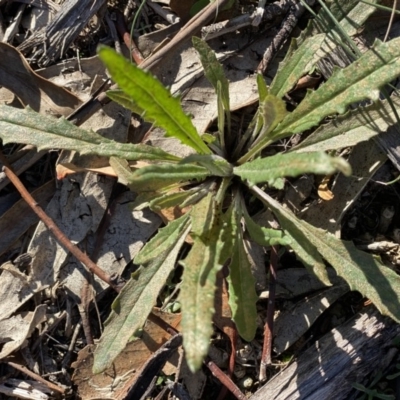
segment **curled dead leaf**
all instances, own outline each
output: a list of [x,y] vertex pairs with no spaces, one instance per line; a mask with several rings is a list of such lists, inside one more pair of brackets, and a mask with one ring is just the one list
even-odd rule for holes
[[331,176],[325,176],[321,182],[318,187],[318,196],[322,199],[326,201],[329,201],[333,199],[334,198],[334,194],[333,193],[329,188],[328,186],[331,178]]

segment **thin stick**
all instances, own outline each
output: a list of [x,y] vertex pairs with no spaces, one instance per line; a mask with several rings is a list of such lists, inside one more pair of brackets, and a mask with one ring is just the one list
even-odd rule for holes
[[65,393],[65,389],[54,384],[46,380],[40,376],[35,373],[31,371],[26,367],[22,365],[9,361],[8,360],[7,364],[17,370],[23,373],[33,379],[43,384],[51,390],[63,394]]
[[272,360],[271,359],[273,332],[275,305],[276,281],[276,274],[278,258],[277,250],[277,246],[272,246],[270,256],[270,263],[269,286],[269,294],[267,314],[267,320],[264,327],[264,339],[262,356],[260,366],[260,370],[259,379],[261,382],[266,380],[266,370],[267,366],[271,364]]
[[255,71],[264,75],[266,71],[271,62],[280,49],[284,42],[286,41],[296,25],[300,16],[304,13],[305,9],[303,5],[292,0],[290,0],[293,4],[290,8],[287,16],[283,21],[279,30],[265,52],[262,60]]
[[144,59],[133,38],[130,34],[128,30],[125,22],[124,15],[120,12],[116,10],[116,18],[115,25],[117,30],[119,34],[130,51],[133,59],[138,65],[142,63]]
[[87,269],[109,285],[115,290],[119,292],[123,286],[121,282],[118,282],[118,277],[111,276],[106,273],[98,266],[84,253],[75,245],[71,243],[71,242],[55,223],[44,211],[27,190],[12,169],[4,155],[0,151],[0,161],[3,165],[3,170],[8,178],[14,185],[23,198],[55,237],[57,241],[81,262]]
[[205,362],[207,366],[214,376],[239,400],[246,400],[247,398],[241,391],[227,375],[213,362],[213,361],[209,360]]

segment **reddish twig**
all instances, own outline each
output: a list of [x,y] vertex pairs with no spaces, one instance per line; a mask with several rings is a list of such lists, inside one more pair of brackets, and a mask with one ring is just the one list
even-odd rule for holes
[[132,55],[133,60],[135,61],[137,65],[141,64],[143,62],[144,58],[141,53],[134,40],[131,36],[127,28],[125,21],[124,15],[120,12],[116,10],[116,18],[115,25],[118,33],[130,51]]
[[267,314],[267,320],[264,327],[264,339],[262,355],[261,359],[260,368],[259,381],[266,381],[266,367],[271,364],[271,354],[272,348],[273,328],[274,318],[275,304],[276,282],[276,276],[278,257],[278,250],[277,246],[272,246],[270,254],[270,263],[269,286],[269,294]]
[[78,309],[81,317],[82,322],[82,326],[86,340],[86,344],[89,345],[94,344],[89,315],[90,303],[92,297],[89,291],[91,286],[89,280],[86,280],[83,284],[81,291],[81,304],[78,305]]
[[[230,341],[231,348],[227,372],[227,375],[231,378],[233,374],[235,363],[236,350],[237,336],[237,332],[235,324],[232,319],[232,313],[229,304],[228,284],[224,275],[228,273],[227,268],[225,268],[217,274],[217,288],[215,302],[215,312],[213,320],[217,327],[223,331],[227,335]],[[220,391],[217,400],[221,400],[225,398],[228,390],[224,385]]]
[[213,361],[209,360],[205,363],[215,377],[238,399],[241,400],[246,400],[247,398],[241,391],[227,375],[226,375]]
[[7,364],[17,370],[23,373],[33,379],[43,384],[51,390],[61,394],[65,394],[65,389],[54,384],[46,380],[40,376],[35,373],[31,371],[26,367],[22,365],[9,361],[8,360]]
[[23,198],[55,237],[58,242],[80,261],[83,265],[87,267],[89,271],[93,273],[109,285],[118,292],[122,289],[122,284],[117,277],[111,276],[106,273],[99,267],[84,253],[75,245],[70,241],[55,223],[44,211],[27,190],[18,177],[13,171],[4,155],[0,151],[0,161],[3,165],[3,170],[8,178],[14,185]]

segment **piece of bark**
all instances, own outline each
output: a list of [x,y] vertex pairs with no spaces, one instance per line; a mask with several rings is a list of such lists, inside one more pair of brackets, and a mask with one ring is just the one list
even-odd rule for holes
[[359,314],[326,335],[303,353],[294,363],[275,376],[252,396],[250,400],[289,400],[294,399],[311,400],[324,399],[347,400],[355,398],[360,394],[353,387],[354,383],[368,384],[368,376],[373,372],[386,368],[395,354],[392,341],[400,332],[400,325],[381,315],[374,309],[370,307],[364,314]]
[[47,27],[36,32],[17,48],[24,53],[28,52],[35,47],[37,47],[32,57],[37,59],[37,63],[41,66],[45,66],[61,57],[75,39],[87,24],[93,15],[98,12],[101,7],[105,2],[105,0],[66,0],[62,5],[56,16]]

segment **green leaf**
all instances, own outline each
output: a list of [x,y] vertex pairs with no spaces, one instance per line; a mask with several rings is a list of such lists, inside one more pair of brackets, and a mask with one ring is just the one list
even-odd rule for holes
[[[270,86],[270,93],[280,99],[293,88],[301,77],[312,69],[315,63],[314,58],[316,53],[320,48],[326,37],[326,34],[321,33],[306,39],[295,52],[293,51],[286,56],[285,60],[281,63],[277,73]],[[294,39],[291,45],[293,49],[296,48],[297,44],[296,40]]]
[[[339,149],[352,146],[363,141],[366,141],[382,132],[384,132],[391,126],[396,125],[396,118],[392,109],[386,100],[379,101],[365,107],[360,107],[334,119],[328,123],[321,126],[297,146],[290,151],[298,152],[321,151]],[[391,97],[392,101],[398,112],[400,112],[400,100],[396,97]]]
[[257,159],[234,168],[234,173],[244,179],[254,184],[270,180],[288,176],[293,177],[307,173],[323,174],[327,175],[332,174],[338,170],[347,175],[351,174],[351,169],[348,163],[343,159],[339,157],[332,157],[322,152],[315,152],[313,153],[303,153],[299,154],[295,153],[279,154],[269,157]]
[[210,48],[206,42],[195,36],[192,37],[192,42],[195,49],[199,53],[200,60],[204,69],[204,73],[206,77],[212,85],[217,93],[218,82],[222,83],[221,84],[221,95],[223,104],[226,111],[230,111],[229,100],[229,83],[226,77],[222,66],[217,59],[214,51]]
[[[306,29],[302,34],[300,38],[292,40],[290,48],[284,60],[280,65],[278,70],[270,87],[270,93],[275,95],[279,98],[281,98],[292,89],[301,77],[310,72],[321,59],[328,56],[332,52],[340,45],[337,35],[333,36],[332,31],[338,30],[331,18],[327,15],[324,9],[321,9],[317,18],[312,21],[311,26]],[[357,0],[351,0],[338,3],[332,3],[330,7],[332,13],[339,22],[342,30],[349,36],[357,34],[360,28],[368,18],[374,11],[374,7],[364,4]],[[318,26],[317,32],[312,30],[312,26]]]
[[232,219],[232,231],[234,239],[232,247],[232,251],[231,262],[229,268],[230,273],[227,278],[229,286],[229,303],[232,313],[232,318],[236,325],[238,332],[243,339],[247,341],[253,340],[257,329],[257,312],[256,305],[258,298],[255,289],[255,281],[251,271],[251,266],[244,244],[241,228],[238,229],[239,221],[236,221],[237,216],[235,212]]
[[296,226],[297,232],[302,232],[302,237],[299,243],[302,247],[307,242],[313,245],[324,258],[328,262],[334,267],[338,274],[346,280],[352,290],[356,290],[366,297],[370,299],[382,314],[389,316],[400,323],[400,276],[380,262],[379,258],[359,250],[350,242],[339,240],[334,236],[303,221],[294,216],[290,211],[285,209],[276,201],[256,187],[251,188],[272,210],[286,231]]
[[284,118],[288,114],[286,110],[286,106],[285,102],[273,95],[268,94],[260,104],[259,108],[259,112],[263,120],[263,125],[256,143],[260,141],[264,142],[264,141],[268,139],[268,134],[275,129],[275,128]]
[[385,43],[376,41],[372,49],[364,53],[360,58],[345,69],[336,69],[330,79],[316,91],[309,93],[296,109],[283,120],[273,132],[274,140],[302,132],[318,124],[323,118],[336,113],[342,114],[350,104],[369,98],[373,100],[379,100],[379,88],[400,75],[400,37]]
[[[333,3],[330,5],[329,10],[334,17],[340,24],[341,29],[346,32],[347,35],[352,36],[358,34],[360,29],[362,29],[364,23],[369,17],[376,10],[373,6],[365,4],[358,0],[350,0]],[[318,14],[318,18],[312,22],[323,32],[329,32],[338,30],[334,20],[330,17],[325,9],[321,9]],[[327,43],[326,46],[326,50],[332,51],[337,47]],[[377,3],[377,0],[372,0],[371,3]]]
[[168,164],[161,164],[146,166],[136,170],[129,176],[129,187],[135,191],[153,191],[177,182],[186,182],[193,179],[203,179],[210,175],[209,170],[203,167],[191,164]]
[[259,96],[259,102],[262,103],[270,93],[267,86],[263,76],[261,73],[258,73],[256,78],[258,94]]
[[128,187],[130,175],[132,174],[132,171],[130,167],[128,162],[126,160],[115,157],[110,157],[109,162],[114,171],[117,175],[118,177],[118,182]]
[[291,242],[288,236],[284,235],[283,231],[277,229],[273,229],[262,227],[256,223],[254,221],[249,215],[245,207],[243,205],[242,209],[245,222],[246,228],[252,239],[253,240],[260,245],[263,246],[284,245],[282,246],[290,245]]
[[177,206],[183,204],[181,203],[196,192],[196,190],[186,190],[172,193],[168,193],[160,196],[150,201],[149,206],[152,211],[159,211],[168,208]]
[[187,223],[189,219],[189,215],[187,214],[181,217],[170,222],[168,224],[166,227],[160,229],[156,236],[155,236],[148,242],[146,244],[136,256],[135,255],[134,262],[136,264],[145,264],[155,259],[173,247],[177,240],[182,234],[183,231],[187,229],[188,224]]
[[217,84],[217,99],[218,121],[218,132],[222,149],[226,149],[225,140],[225,114],[223,102],[222,91],[222,86],[220,81],[218,81]]
[[[325,9],[321,8],[316,18],[310,21],[311,22],[296,41],[296,47],[309,37],[314,37],[321,33],[326,33],[326,37],[319,50],[315,52],[312,62],[310,62],[310,68],[318,63],[322,58],[329,57],[330,53],[335,52],[338,47],[345,48],[349,48],[348,37],[357,35],[371,14],[375,12],[375,7],[365,4],[358,0],[349,0],[331,3],[329,9],[331,14],[336,20],[332,19]],[[377,0],[373,0],[375,3]]]
[[304,239],[304,235],[301,229],[297,226],[289,221],[284,221],[280,218],[281,225],[285,232],[285,234],[290,240],[290,246],[297,256],[303,263],[309,272],[313,274],[323,283],[327,286],[331,286],[332,285],[329,279],[325,264],[316,247],[309,241]]
[[70,122],[63,118],[57,119],[39,114],[29,108],[23,110],[4,105],[0,105],[0,136],[3,140],[4,144],[9,143],[28,143],[34,145],[40,150],[55,149],[55,148],[78,151],[81,154],[95,154],[109,157],[114,156],[129,160],[162,160],[177,161],[181,159],[160,149],[142,144],[135,144],[119,143],[103,137],[97,133],[91,131],[87,131],[77,127]]
[[175,243],[170,246],[169,250],[165,252],[146,267],[140,269],[139,275],[129,281],[124,287],[113,304],[113,310],[106,322],[104,331],[95,351],[93,367],[93,373],[99,373],[110,367],[112,363],[125,347],[135,332],[143,326],[155,302],[169,275],[175,267],[177,257],[184,242],[185,238],[189,231],[188,223],[186,223],[186,228],[181,231],[180,236],[175,238]]
[[188,116],[182,110],[179,99],[172,96],[170,92],[155,78],[130,62],[110,48],[104,46],[100,46],[98,52],[100,58],[105,64],[113,79],[125,93],[129,95],[139,108],[146,111],[145,119],[166,130],[166,136],[171,136],[177,138],[183,143],[191,147],[201,154],[210,154],[211,151],[202,140]]
[[192,224],[192,235],[194,243],[186,259],[181,263],[184,267],[180,297],[180,301],[182,305],[182,324],[186,359],[189,367],[193,372],[199,369],[204,358],[207,355],[213,330],[211,322],[214,311],[214,298],[216,286],[216,275],[230,255],[230,250],[227,244],[231,242],[231,233],[222,217],[216,209],[217,205],[213,196],[210,194],[199,203],[194,206],[191,212]]
[[233,166],[223,158],[217,155],[203,155],[193,154],[188,156],[181,160],[180,164],[192,163],[196,163],[203,167],[208,169],[212,175],[217,176],[224,177],[228,177],[232,176],[233,170]]
[[118,103],[124,107],[137,114],[141,116],[145,116],[145,111],[140,107],[138,105],[135,101],[133,101],[131,97],[123,91],[119,89],[115,89],[117,90],[108,90],[107,92],[107,96],[112,100]]

